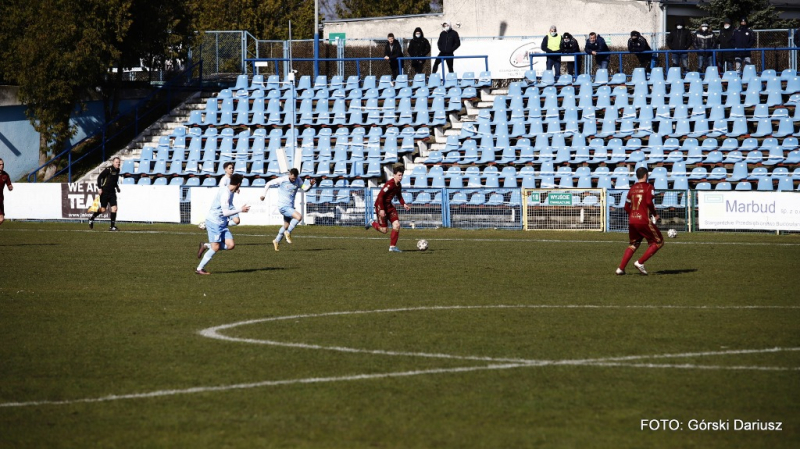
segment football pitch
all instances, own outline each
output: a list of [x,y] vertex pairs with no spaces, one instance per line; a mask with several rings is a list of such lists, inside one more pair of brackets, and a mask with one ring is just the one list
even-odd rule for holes
[[[271,246],[277,227],[235,227],[236,250],[218,253],[207,267],[210,276],[195,275],[197,244],[207,238],[196,226],[120,224],[121,232],[89,231],[85,224],[6,222],[0,231],[0,448],[101,447],[531,448],[800,448],[800,305],[797,280],[800,261],[800,235],[682,233],[645,264],[651,275],[641,277],[631,263],[625,277],[613,274],[626,246],[626,234],[438,229],[401,231],[398,254],[387,252],[389,237],[362,228],[298,227],[278,253]],[[416,251],[416,239],[428,239],[430,250]]]

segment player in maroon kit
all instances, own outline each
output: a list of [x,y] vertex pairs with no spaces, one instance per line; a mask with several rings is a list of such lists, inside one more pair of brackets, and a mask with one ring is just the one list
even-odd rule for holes
[[14,190],[11,182],[8,173],[4,171],[4,161],[0,158],[0,225],[4,222],[5,217],[4,206],[4,189],[7,185],[9,191]]
[[377,220],[365,226],[366,230],[372,227],[385,235],[388,230],[387,221],[392,224],[389,252],[402,252],[396,246],[399,237],[400,223],[396,209],[392,203],[393,198],[397,197],[400,203],[404,207],[406,211],[410,210],[410,205],[406,204],[403,198],[401,182],[404,174],[404,166],[398,166],[394,168],[392,178],[387,181],[381,189],[379,194],[374,204]]
[[648,170],[643,167],[636,169],[637,182],[629,190],[624,207],[629,216],[629,232],[630,246],[626,249],[619,267],[616,271],[616,275],[624,275],[626,266],[643,240],[646,239],[649,247],[640,259],[633,263],[642,275],[648,275],[643,264],[663,246],[664,242],[662,235],[655,223],[659,218],[653,202],[654,188],[651,184],[647,182]]

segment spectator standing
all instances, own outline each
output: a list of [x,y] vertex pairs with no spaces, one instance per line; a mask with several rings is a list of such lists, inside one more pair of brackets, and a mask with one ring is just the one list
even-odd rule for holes
[[[442,29],[437,44],[439,51],[438,56],[453,56],[455,51],[460,47],[460,38],[458,33],[451,28],[450,20],[442,23]],[[453,72],[453,58],[449,58],[445,61],[450,72]],[[440,63],[443,59],[436,59],[432,71],[433,73],[437,72]]]
[[4,189],[7,185],[9,191],[13,191],[13,186],[10,180],[10,177],[8,173],[4,171],[4,163],[3,159],[0,159],[0,224],[4,223],[4,218],[5,214],[4,209]]
[[[733,38],[734,30],[729,19],[725,19],[723,23],[723,27],[720,31],[718,38],[718,48],[723,49],[730,49],[734,48]],[[722,52],[717,55],[717,61],[723,71],[733,70],[734,66],[734,52],[726,51],[727,52]]]
[[567,61],[566,65],[567,67],[567,73],[574,77],[580,72],[581,66],[580,54],[581,50],[578,41],[569,33],[564,33],[562,37],[561,46],[561,53],[567,55],[572,55],[573,61]]
[[[414,36],[410,42],[408,48],[408,56],[413,57],[425,57],[429,56],[431,49],[430,42],[425,37],[423,32],[419,26],[414,31]],[[417,60],[411,60],[411,66],[414,71],[414,74],[423,73],[423,68],[425,61],[424,59],[419,59]]]
[[648,241],[648,248],[641,258],[633,263],[642,275],[648,275],[644,263],[651,257],[663,246],[664,242],[661,232],[655,224],[659,218],[654,205],[653,198],[655,191],[653,185],[647,182],[648,174],[647,168],[640,167],[636,170],[637,182],[628,191],[624,207],[629,217],[629,246],[625,251],[621,262],[616,271],[616,275],[624,275],[626,266],[644,239]]
[[395,80],[398,75],[399,70],[398,63],[398,58],[403,56],[402,48],[399,42],[396,41],[393,33],[389,33],[387,37],[387,42],[385,46],[384,57],[389,63],[392,76],[392,80]]
[[561,59],[560,55],[561,51],[561,43],[562,37],[558,35],[556,25],[551,25],[549,34],[544,37],[541,46],[542,51],[548,54],[546,61],[546,70],[553,70],[557,78],[560,74],[561,66]]
[[[707,23],[703,23],[698,31],[694,34],[694,47],[698,50],[710,50],[716,48],[717,40],[713,32],[709,27]],[[710,51],[697,53],[698,61],[698,71],[704,73],[707,67],[712,64],[713,57]]]
[[755,45],[755,34],[748,26],[747,18],[740,18],[740,27],[736,29],[733,34],[733,47],[737,49],[749,49],[746,51],[738,51],[734,52],[735,62],[735,71],[736,69],[741,77],[745,65],[751,64],[751,52],[748,50]]
[[646,39],[636,30],[631,32],[628,42],[628,51],[635,54],[639,62],[639,67],[643,67],[648,75],[650,74],[653,57],[652,53],[644,53],[652,51]]
[[685,74],[688,70],[688,53],[684,52],[684,50],[688,50],[692,45],[692,35],[690,31],[684,27],[683,21],[677,22],[675,30],[671,31],[667,40],[667,45],[671,51],[681,51],[671,53],[671,63],[675,66],[680,66],[683,74]]
[[594,32],[591,32],[585,44],[585,52],[594,56],[595,63],[599,69],[607,69],[611,55],[598,55],[597,52],[608,52],[610,51],[603,37]]

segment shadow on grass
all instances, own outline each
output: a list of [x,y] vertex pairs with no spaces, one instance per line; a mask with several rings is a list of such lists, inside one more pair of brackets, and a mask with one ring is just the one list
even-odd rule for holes
[[245,273],[249,273],[265,271],[271,271],[284,270],[287,268],[277,267],[265,267],[261,268],[246,269],[226,271],[217,271],[213,274],[224,274]]
[[681,269],[677,270],[663,270],[652,273],[655,275],[677,275],[697,272],[699,270],[695,269]]

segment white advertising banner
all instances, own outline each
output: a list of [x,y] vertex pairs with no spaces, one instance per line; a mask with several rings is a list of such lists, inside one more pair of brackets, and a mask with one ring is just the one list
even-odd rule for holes
[[[509,40],[505,39],[485,40],[469,40],[462,40],[461,47],[453,54],[457,56],[474,55],[488,55],[488,64],[493,78],[502,79],[523,78],[525,71],[530,70],[529,59],[529,53],[544,54],[541,49],[541,39],[525,40]],[[484,59],[480,58],[454,59],[454,70],[461,79],[464,72],[473,72],[477,76],[481,72],[486,70]],[[534,57],[533,62],[533,69],[539,74],[546,69],[546,57]],[[438,55],[435,47],[431,56]]]
[[[246,204],[251,206],[250,212],[240,214],[240,225],[280,225],[284,222],[283,217],[280,213],[277,206],[278,188],[272,188],[268,190],[264,201],[260,201],[260,196],[264,194],[264,187],[242,187],[239,194],[234,194],[234,206],[238,208]],[[204,222],[214,197],[219,192],[218,188],[196,187],[190,189],[191,201],[191,222],[197,224]],[[303,192],[298,192],[295,203],[296,208],[304,215],[305,198]]]
[[[13,219],[46,220],[61,219],[69,220],[86,219],[91,215],[87,210],[99,193],[94,184],[60,184],[56,183],[40,184],[16,183],[12,192],[5,193],[6,218]],[[121,192],[117,194],[119,212],[117,217],[118,221],[166,222],[180,223],[180,186],[147,186],[127,185],[121,187]]]
[[180,223],[180,208],[181,186],[165,186],[123,185],[117,195],[118,203],[118,221],[140,221],[147,222]]
[[698,191],[698,228],[702,230],[748,229],[757,230],[775,230],[796,231],[800,230],[800,193],[786,192],[766,192],[754,191],[750,192],[734,191]]
[[43,220],[62,219],[62,184],[51,183],[47,184],[33,183],[13,183],[14,190],[5,192],[4,208],[6,219],[20,219]]

